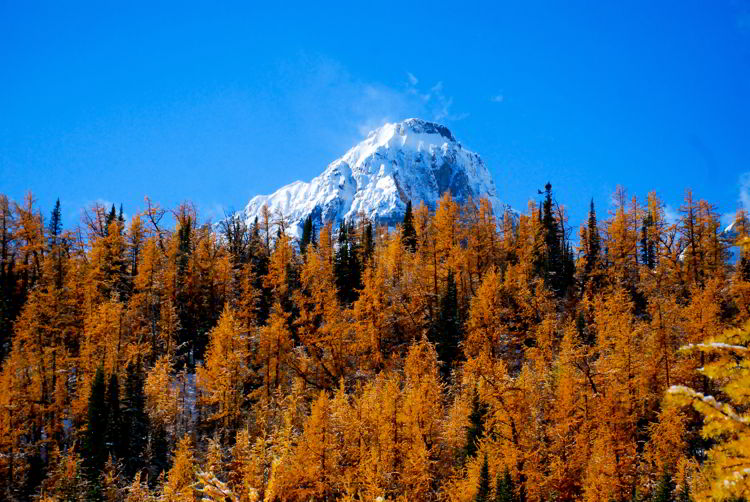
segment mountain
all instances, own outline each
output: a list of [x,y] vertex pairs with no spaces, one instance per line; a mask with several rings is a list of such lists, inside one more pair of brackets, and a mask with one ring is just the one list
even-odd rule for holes
[[741,223],[734,219],[719,235],[731,243],[732,243],[729,248],[729,262],[735,264],[740,260],[740,247],[736,243],[739,234],[736,227]]
[[260,222],[262,208],[266,203],[274,215],[283,214],[287,222],[289,234],[300,237],[305,218],[311,215],[316,226],[320,227],[328,221],[333,221],[335,229],[342,220],[350,221],[362,214],[380,224],[394,225],[402,221],[407,201],[411,200],[415,207],[423,200],[432,210],[443,193],[449,190],[456,200],[463,203],[470,197],[477,200],[483,196],[490,201],[497,216],[502,216],[505,207],[498,198],[492,177],[479,155],[463,148],[448,128],[439,124],[415,118],[411,118],[398,123],[388,123],[373,131],[361,142],[327,166],[324,172],[309,182],[296,181],[279,189],[271,195],[260,195],[253,197],[243,211],[246,221],[251,225],[257,217]]

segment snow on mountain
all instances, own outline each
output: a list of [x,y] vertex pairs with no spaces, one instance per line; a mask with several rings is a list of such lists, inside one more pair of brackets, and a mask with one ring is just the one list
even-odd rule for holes
[[738,234],[736,228],[739,222],[735,220],[725,228],[721,234],[727,238],[731,239],[733,241],[737,238]]
[[[730,264],[735,264],[739,261],[740,255],[740,247],[735,243],[739,234],[737,230],[739,223],[736,219],[717,235],[724,241],[729,244],[727,250],[729,254],[728,260]],[[684,261],[687,255],[688,249],[687,246],[680,254],[678,258],[680,261]]]
[[736,227],[738,226],[738,222],[739,221],[735,220],[725,228],[720,234],[721,237],[723,237],[733,244],[729,248],[730,257],[729,258],[730,263],[738,263],[740,256],[740,248],[735,243],[739,235]]
[[505,206],[500,202],[491,176],[479,155],[463,148],[445,126],[414,118],[397,123],[388,123],[369,133],[368,137],[329,165],[324,172],[309,182],[297,181],[281,188],[272,194],[253,197],[243,211],[248,224],[252,224],[256,217],[261,221],[261,210],[265,203],[274,215],[283,214],[289,226],[288,233],[300,238],[304,221],[310,214],[316,226],[320,226],[332,220],[335,228],[343,220],[354,220],[361,214],[381,224],[394,225],[402,221],[407,201],[411,200],[415,208],[421,200],[433,210],[443,193],[449,190],[456,200],[463,203],[471,197],[476,200],[482,197],[489,199],[497,215],[501,217]]

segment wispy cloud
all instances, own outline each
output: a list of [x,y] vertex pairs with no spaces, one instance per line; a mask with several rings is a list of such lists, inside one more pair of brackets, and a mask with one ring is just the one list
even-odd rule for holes
[[456,110],[457,105],[442,81],[430,84],[412,72],[404,72],[401,82],[388,83],[363,79],[353,74],[338,61],[318,54],[301,54],[297,58],[283,62],[269,81],[282,82],[281,86],[270,88],[268,92],[272,99],[280,100],[275,105],[276,114],[285,113],[297,130],[317,139],[319,143],[336,152],[349,147],[371,131],[388,122],[393,122],[412,117],[417,117],[449,124],[466,118],[468,114]]
[[505,99],[503,94],[498,94],[490,97],[490,101],[494,103],[502,103],[504,100]]
[[[443,81],[439,81],[428,89],[427,91],[423,91],[416,87],[418,80],[414,77],[414,82],[410,79],[407,88],[407,94],[418,97],[425,107],[426,116],[436,121],[459,121],[469,116],[469,113],[457,113],[452,110],[453,104],[453,98],[445,94]],[[407,74],[412,77],[411,73]]]
[[[750,171],[740,174],[738,181],[738,197],[737,201],[741,207],[746,210],[750,210]],[[730,211],[721,215],[721,222],[723,226],[727,226],[735,221],[736,213],[735,211]]]

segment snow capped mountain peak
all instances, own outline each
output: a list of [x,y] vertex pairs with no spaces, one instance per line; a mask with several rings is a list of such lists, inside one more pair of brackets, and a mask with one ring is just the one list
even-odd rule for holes
[[275,216],[283,215],[288,225],[288,233],[299,237],[305,219],[311,215],[317,227],[333,220],[335,227],[342,220],[354,220],[362,214],[378,223],[393,225],[402,221],[406,205],[410,199],[415,206],[421,201],[433,209],[444,192],[449,190],[457,201],[464,202],[470,198],[488,197],[497,215],[504,209],[498,198],[492,177],[478,154],[464,149],[446,126],[416,118],[412,118],[396,123],[388,123],[370,132],[365,139],[327,166],[324,172],[309,182],[298,181],[285,186],[270,195],[259,195],[250,200],[243,213],[250,225],[259,216],[265,203]]

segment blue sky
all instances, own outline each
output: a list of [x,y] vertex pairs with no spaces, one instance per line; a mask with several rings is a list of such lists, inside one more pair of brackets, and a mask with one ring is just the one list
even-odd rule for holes
[[241,209],[252,195],[269,192],[296,179],[309,180],[380,123],[415,116],[444,122],[464,145],[481,154],[494,177],[501,198],[521,210],[548,179],[578,225],[592,196],[602,214],[617,183],[642,197],[653,188],[676,210],[687,186],[728,214],[736,209],[741,198],[750,203],[750,2],[746,0],[587,2],[359,2],[333,3],[243,2],[237,4],[212,2],[25,2],[0,0],[0,191],[17,200],[31,189],[47,213],[59,195],[67,225],[78,220],[80,208],[95,200],[123,202],[128,214],[142,207],[145,194],[169,207],[186,198],[197,203],[204,217],[218,217],[225,208]]

